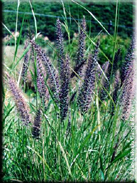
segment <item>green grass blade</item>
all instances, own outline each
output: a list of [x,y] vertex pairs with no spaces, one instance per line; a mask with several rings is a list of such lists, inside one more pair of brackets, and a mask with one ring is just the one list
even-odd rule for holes
[[36,154],[43,162],[51,173],[52,174],[53,174],[52,170],[50,168],[47,163],[45,159],[43,159],[43,158],[39,153],[29,146],[27,146],[27,148]]
[[62,152],[64,159],[65,159],[68,170],[69,173],[72,178],[72,176],[71,169],[69,164],[68,161],[66,154],[59,140],[58,143]]
[[119,153],[112,162],[112,164],[121,159],[128,155],[131,151],[131,149],[128,150],[120,153]]
[[8,111],[6,115],[4,116],[3,121],[7,120],[6,119],[14,108],[15,106],[15,105],[11,107]]
[[4,23],[1,24],[5,27],[5,29],[11,34],[9,35],[13,35],[11,36],[15,39],[14,35],[12,33]]
[[37,23],[34,11],[33,12],[33,8],[30,0],[29,1],[29,2],[33,16],[34,20],[35,30],[35,35],[37,35]]

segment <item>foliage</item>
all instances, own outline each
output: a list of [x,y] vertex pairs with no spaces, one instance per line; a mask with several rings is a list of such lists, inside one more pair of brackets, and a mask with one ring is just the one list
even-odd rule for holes
[[[25,34],[28,42],[24,41],[25,45],[23,53],[18,58],[17,55],[20,40],[23,36],[21,30],[15,46],[15,52],[13,56],[13,61],[10,68],[4,62],[4,73],[3,108],[3,168],[3,180],[6,181],[101,181],[129,181],[133,180],[133,172],[131,164],[133,161],[132,147],[134,139],[134,128],[131,124],[133,117],[131,111],[133,106],[132,101],[134,94],[133,72],[134,52],[134,41],[131,42],[131,49],[127,52],[126,46],[129,47],[130,38],[123,46],[125,53],[119,51],[120,44],[124,42],[122,38],[118,36],[115,28],[114,36],[109,37],[103,34],[99,34],[95,37],[90,35],[90,31],[87,26],[88,34],[86,31],[86,23],[83,18],[81,24],[78,24],[79,34],[71,39],[69,25],[65,19],[64,24],[57,18],[56,29],[56,34],[54,28],[54,35],[57,36],[56,43],[46,40],[47,44],[52,47],[50,58],[47,51],[38,44],[39,40],[36,34],[34,38],[33,31],[30,36]],[[33,95],[25,95],[27,83],[30,76],[34,88]],[[124,63],[121,72],[118,63],[121,63],[121,52],[124,56]],[[101,99],[102,91],[105,91],[105,97]],[[64,42],[64,37],[69,40]],[[19,64],[22,66],[17,71]],[[131,87],[130,94],[127,92]],[[35,28],[40,28],[36,24]],[[108,55],[106,50],[110,50]],[[23,23],[20,28],[23,29]],[[80,63],[77,61],[80,57]]]
[[[61,15],[63,15],[63,10],[61,2],[57,1],[56,3],[53,2],[49,3],[44,2],[44,6],[42,2],[33,2],[32,5],[35,13],[41,14],[43,15],[36,15],[38,29],[38,33],[40,31],[43,35],[48,37],[51,40],[55,40],[56,36],[55,35],[55,29],[56,17],[60,17],[63,22],[65,19],[65,17]],[[77,24],[81,21],[78,19],[82,19],[84,14],[87,21],[87,29],[90,33],[93,36],[101,30],[101,28],[97,22],[91,17],[89,13],[74,3],[70,2],[66,2],[65,4],[66,16],[71,18],[67,20],[68,25],[70,34],[72,38],[74,33],[78,32],[78,28]],[[115,10],[115,3],[103,4],[94,3],[90,2],[84,3],[80,2],[98,18],[100,22],[104,23],[104,25],[108,30],[109,28],[109,22],[112,21],[112,26],[110,29],[110,33],[113,34],[114,32]],[[121,37],[125,38],[130,35],[131,37],[134,18],[133,9],[133,4],[131,3],[120,3],[119,14],[119,24],[118,33]],[[24,12],[21,14],[19,14],[18,25],[18,29],[19,31],[22,23],[23,16],[25,18],[24,20],[23,31],[23,35],[22,39],[24,39],[23,37],[29,34],[35,33],[33,16],[28,14],[23,14],[26,12],[31,12],[30,5],[29,7],[27,2],[23,2],[21,1],[19,9],[20,12]],[[3,12],[3,21],[8,27],[11,31],[11,32],[15,31],[16,13],[17,12]],[[17,7],[17,2],[3,2],[3,10],[9,10],[16,11]],[[4,27],[3,31],[3,35],[6,36],[7,32]],[[66,32],[64,36],[66,40],[67,37]],[[75,22],[74,20],[73,18],[75,18]]]

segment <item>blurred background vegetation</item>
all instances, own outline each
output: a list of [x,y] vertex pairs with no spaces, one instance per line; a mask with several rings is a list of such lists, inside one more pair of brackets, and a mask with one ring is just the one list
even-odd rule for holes
[[[33,8],[36,15],[38,30],[43,36],[47,36],[51,40],[55,40],[55,26],[57,17],[60,17],[60,21],[64,21],[64,16],[61,1],[53,2],[49,3],[43,2],[32,2]],[[85,15],[87,22],[87,29],[91,36],[96,35],[101,29],[100,25],[94,20],[88,12],[76,4],[71,2],[65,2],[66,15],[69,29],[71,37],[73,36],[75,32],[78,32],[78,27],[75,21],[80,22],[80,19]],[[115,15],[115,3],[104,3],[106,4],[88,2],[84,3],[81,2],[82,5],[94,14],[97,18],[104,26],[108,31],[109,27],[110,21],[112,22],[112,26],[110,28],[110,32],[112,35],[114,31]],[[119,20],[118,35],[123,38],[130,37],[132,34],[134,17],[133,8],[133,3],[120,3],[119,8]],[[25,13],[25,17],[23,29],[23,36],[28,35],[25,33],[35,33],[34,25],[34,21],[29,4],[30,3],[21,1],[19,9],[18,30],[20,30],[24,14]],[[15,31],[16,15],[17,6],[17,2],[12,1],[3,3],[3,21],[6,26],[11,30],[9,31]],[[3,27],[3,36],[5,36],[9,33]],[[26,14],[29,12],[31,14]]]
[[[87,33],[89,37],[93,39],[102,31],[100,35],[101,39],[101,43],[100,46],[102,50],[111,61],[112,58],[114,41],[113,37],[114,33],[115,25],[116,3],[102,3],[84,2],[80,1],[80,4],[93,13],[98,20],[102,23],[105,28],[109,31],[112,36],[108,36],[102,28],[98,23],[86,10],[74,3],[70,1],[65,1],[64,8],[65,6],[66,18],[63,9],[61,0],[53,2],[41,1],[32,1],[33,10],[34,10],[37,22],[37,31],[41,33],[41,37],[37,38],[37,43],[41,46],[46,48],[48,52],[49,56],[56,57],[53,53],[53,48],[55,43],[56,37],[56,31],[55,27],[58,16],[63,24],[68,26],[68,31],[66,31],[65,25],[63,29],[64,33],[64,37],[67,51],[71,54],[70,56],[76,55],[74,50],[78,49],[77,48],[78,40],[79,24],[84,15],[86,19],[87,23]],[[134,26],[134,4],[131,2],[119,2],[118,23],[117,42],[116,49],[121,48],[121,61],[119,65],[121,65],[123,61],[128,47],[129,47],[130,41],[132,37]],[[20,44],[23,45],[25,40],[30,36],[35,35],[35,27],[34,20],[30,6],[28,2],[24,1],[20,1],[19,11],[18,18],[18,33],[22,28],[22,35],[20,38]],[[15,32],[16,22],[17,1],[8,1],[4,0],[3,3],[3,22],[8,28],[11,32]],[[15,42],[14,38],[11,37],[8,41],[4,41],[4,45],[13,46]],[[87,50],[94,47],[88,38],[86,43],[87,47]],[[9,33],[3,26],[3,37],[9,36]],[[102,65],[107,59],[100,54],[100,62]],[[70,35],[70,41],[67,39]],[[69,36],[67,35],[69,31]],[[49,42],[51,46],[49,46]]]

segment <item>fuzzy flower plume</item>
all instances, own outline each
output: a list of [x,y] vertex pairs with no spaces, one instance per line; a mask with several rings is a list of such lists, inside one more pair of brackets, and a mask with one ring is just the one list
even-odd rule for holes
[[60,113],[61,121],[63,121],[67,115],[69,99],[68,98],[69,89],[70,77],[69,59],[69,55],[65,56],[64,50],[63,39],[63,35],[61,27],[61,23],[59,19],[57,19],[56,28],[57,42],[58,58],[58,65],[60,76],[60,91],[59,95],[60,99]]
[[56,102],[59,102],[59,88],[60,88],[59,84],[58,74],[57,70],[54,67],[52,63],[44,52],[35,42],[31,40],[31,43],[33,47],[37,54],[37,60],[40,59],[41,59],[42,62],[45,67],[46,71],[47,75],[48,73],[50,88],[53,93],[54,98]]
[[78,104],[81,109],[82,113],[86,112],[89,109],[93,95],[93,93],[95,85],[95,75],[97,67],[98,54],[99,48],[99,39],[96,45],[96,48],[95,48],[93,56],[91,54],[89,57],[87,66],[85,75],[84,82],[79,93],[78,100]]
[[74,69],[75,71],[76,69],[77,74],[81,76],[82,78],[83,74],[81,74],[85,71],[83,71],[85,64],[84,54],[85,52],[85,46],[86,30],[86,24],[85,17],[84,17],[81,22],[80,28],[79,41],[78,50],[77,52],[76,65]]
[[80,29],[79,40],[79,44],[77,53],[76,64],[74,68],[74,71],[76,71],[71,73],[71,78],[73,78],[74,76],[78,76],[74,73],[76,72],[78,75],[83,76],[84,69],[86,61],[84,58],[85,49],[85,45],[86,31],[86,24],[85,17],[84,17],[81,22]]
[[70,76],[69,60],[68,54],[66,57],[66,63],[64,65],[64,70],[62,71],[61,78],[62,76],[60,91],[60,111],[61,121],[63,121],[67,115],[68,110],[69,96],[68,97],[69,92]]
[[40,97],[42,99],[45,106],[46,108],[46,104],[49,98],[49,93],[47,88],[45,84],[44,78],[46,78],[46,73],[43,71],[45,71],[43,67],[42,63],[39,57],[37,59],[37,86]]
[[[86,24],[85,17],[84,17],[81,22],[80,29],[79,40],[79,44],[77,53],[76,64],[74,70],[78,75],[82,76],[82,74],[86,61],[84,58],[85,49],[85,45],[86,31]],[[72,78],[77,75],[73,72],[72,71],[71,78]]]
[[56,31],[57,41],[56,39],[58,54],[58,64],[59,72],[61,73],[64,67],[65,57],[64,48],[63,39],[63,35],[61,27],[61,23],[59,19],[57,19],[56,27]]
[[133,99],[132,101],[133,97],[134,90],[133,81],[133,73],[131,73],[133,72],[129,73],[128,78],[124,80],[123,86],[122,90],[123,89],[122,95],[121,96],[120,103],[122,106],[123,112],[122,119],[124,120],[128,120],[131,110],[131,106]]
[[[123,74],[121,78],[122,80],[122,94],[120,100],[120,104],[122,105],[123,113],[122,118],[123,120],[127,120],[129,118],[131,110],[133,98],[134,98],[134,85],[135,87],[134,78],[134,69],[133,67],[135,59],[135,43],[133,39],[130,47],[133,50],[129,50],[129,51],[126,57],[126,61],[123,68],[122,73]],[[125,70],[124,68],[125,66]]]
[[133,67],[134,53],[135,45],[135,41],[133,37],[131,43],[129,50],[128,48],[128,50],[127,54],[125,58],[125,61],[121,70],[121,77],[122,85],[124,81],[129,73],[131,69],[131,67]]
[[87,111],[89,108],[92,100],[95,84],[95,75],[97,67],[97,61],[99,45],[99,40],[94,51],[93,57],[91,54],[89,57],[87,66],[85,76],[84,81],[79,93],[78,100],[78,105],[80,108],[82,113],[87,112]]
[[28,108],[24,99],[19,88],[17,86],[15,82],[11,77],[11,76],[8,75],[8,73],[6,73],[7,78],[7,82],[9,87],[14,99],[17,109],[24,124],[27,125],[30,123],[31,123],[31,119],[30,117]]
[[[24,82],[26,82],[26,78],[29,64],[30,50],[28,50],[28,51],[24,57],[24,60],[22,70],[21,77],[22,77]],[[25,41],[24,51],[26,49],[28,45],[28,41]]]
[[36,115],[34,121],[32,130],[32,134],[34,138],[38,138],[40,134],[40,129],[41,117],[41,113],[39,109],[38,109],[36,113]]
[[90,54],[88,61],[88,65],[86,70],[85,79],[84,77],[84,82],[79,93],[78,100],[78,104],[81,109],[82,113],[87,112],[88,109],[90,105],[92,98],[93,92],[95,85],[95,66],[96,60],[95,62],[94,56],[93,58]]

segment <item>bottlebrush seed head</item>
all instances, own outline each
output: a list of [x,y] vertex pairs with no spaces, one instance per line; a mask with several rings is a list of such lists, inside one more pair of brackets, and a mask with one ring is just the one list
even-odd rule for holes
[[[86,31],[86,23],[85,18],[83,18],[80,26],[79,41],[78,49],[77,54],[76,63],[76,67],[85,61],[84,57],[85,49],[85,45]],[[77,73],[80,75],[82,74],[82,67],[80,67]]]
[[93,56],[90,54],[88,61],[88,62],[85,74],[84,81],[79,93],[78,98],[78,105],[80,108],[82,113],[86,112],[89,108],[93,97],[93,94],[95,86],[95,76],[98,64],[98,60],[99,46],[100,43],[98,39],[96,46],[94,50]]
[[[131,52],[128,58],[129,59],[131,60],[127,60],[125,67],[125,72],[123,72],[123,74],[127,74],[123,77],[122,76],[123,81],[122,86],[122,94],[120,99],[120,103],[122,107],[123,111],[122,119],[125,120],[127,120],[129,117],[131,110],[132,105],[132,101],[134,97],[134,91],[135,87],[134,78],[134,69],[133,67],[135,59],[134,48],[132,44],[131,47],[132,49],[133,47],[132,54]],[[127,69],[129,70],[126,70]]]
[[39,94],[41,98],[44,102],[44,105],[46,105],[46,101],[49,99],[47,98],[49,95],[49,93],[47,88],[45,84],[44,78],[46,77],[46,73],[44,72],[44,68],[42,67],[42,63],[40,59],[39,58],[38,56],[37,61],[37,86]]
[[79,44],[77,56],[76,65],[81,63],[82,61],[83,63],[84,57],[85,48],[85,44],[86,32],[85,34],[86,28],[86,23],[85,18],[83,18],[80,26],[79,42]]
[[95,75],[97,64],[97,63],[93,56],[91,55],[90,54],[88,61],[88,63],[85,76],[83,85],[82,86],[79,93],[78,98],[78,105],[80,108],[82,113],[87,112],[88,108],[89,109],[93,95],[93,93],[95,85]]
[[[25,83],[26,81],[27,72],[29,64],[30,50],[28,50],[28,51],[24,57],[24,60],[22,70],[21,76],[23,79]],[[25,42],[24,51],[26,49],[28,45],[28,41]]]
[[121,78],[122,84],[123,84],[126,77],[130,71],[130,70],[133,66],[133,62],[135,55],[134,56],[135,46],[135,42],[134,37],[131,42],[130,48],[128,50],[127,54],[125,58],[125,61],[122,67],[121,72]]
[[123,110],[122,117],[123,120],[128,120],[129,116],[131,112],[131,108],[134,95],[134,86],[133,73],[131,72],[124,81],[122,89],[122,94],[120,99],[120,103]]
[[120,99],[120,103],[122,107],[123,111],[122,118],[123,120],[127,120],[128,119],[131,112],[132,102],[135,93],[134,92],[135,87],[134,78],[134,68],[133,68],[135,60],[135,42],[134,38],[133,38],[129,49],[125,59],[125,62],[122,68],[121,73],[122,89],[122,94]]
[[69,60],[68,54],[66,57],[66,63],[64,65],[64,70],[62,71],[61,78],[62,78],[61,80],[60,95],[60,111],[61,121],[65,120],[64,119],[67,115],[68,110],[69,96],[68,97],[69,92],[70,76]]
[[59,93],[60,87],[59,83],[58,74],[57,70],[56,70],[47,56],[44,52],[35,42],[31,40],[32,41],[30,41],[33,47],[37,54],[37,60],[38,58],[41,59],[42,62],[45,67],[46,71],[47,75],[48,73],[50,87],[52,92],[53,92],[54,97],[56,102],[59,103]]
[[25,125],[28,125],[31,121],[30,115],[29,115],[28,111],[29,111],[25,102],[22,96],[21,92],[17,86],[14,80],[10,77],[8,77],[8,83],[9,87],[14,99],[17,109],[17,110],[19,113],[21,117],[21,118]]
[[59,55],[64,58],[65,58],[64,51],[63,39],[63,35],[61,27],[61,23],[59,19],[57,19],[56,28],[57,43],[59,54]]
[[33,127],[32,130],[32,134],[34,138],[38,138],[40,134],[40,128],[41,118],[41,114],[40,110],[41,109],[37,110],[36,115],[34,121]]
[[57,19],[56,28],[56,34],[57,38],[56,41],[58,53],[58,67],[60,74],[62,71],[64,66],[65,58],[64,48],[63,39],[63,35],[61,27],[61,23],[59,19]]

